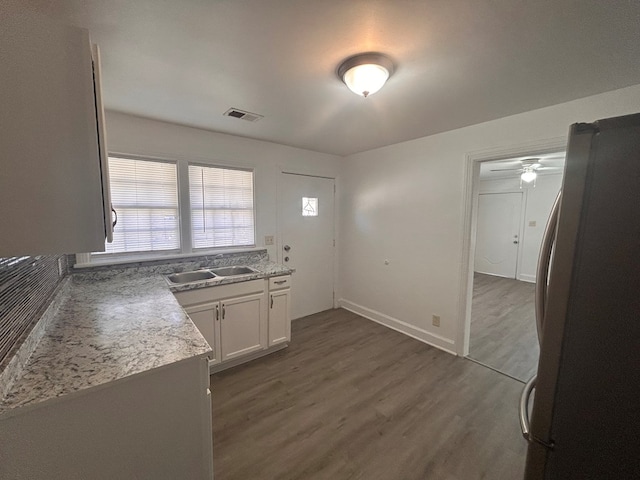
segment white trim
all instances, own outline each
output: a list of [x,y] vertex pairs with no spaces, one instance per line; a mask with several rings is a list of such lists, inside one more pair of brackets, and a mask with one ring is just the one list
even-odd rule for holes
[[456,340],[456,348],[458,355],[467,356],[469,352],[469,345],[471,314],[471,305],[473,288],[473,270],[475,251],[475,237],[480,163],[483,162],[507,159],[513,157],[544,154],[566,150],[567,137],[563,136],[515,145],[488,149],[467,153],[465,163],[465,187],[463,192],[462,221],[463,238],[461,255],[460,284],[458,318],[458,326]]
[[526,282],[535,283],[536,283],[536,276],[534,275],[525,274],[521,274],[518,276],[518,280]]
[[451,354],[456,356],[455,343],[453,340],[437,335],[400,320],[374,310],[367,308],[345,299],[338,300],[338,306],[401,333]]

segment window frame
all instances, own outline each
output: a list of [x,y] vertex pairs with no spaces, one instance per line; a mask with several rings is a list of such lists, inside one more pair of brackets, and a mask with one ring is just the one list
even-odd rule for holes
[[[189,236],[189,247],[192,252],[196,252],[200,255],[209,251],[213,251],[217,252],[222,250],[233,249],[251,249],[257,246],[256,240],[257,236],[257,217],[256,212],[257,208],[256,197],[255,174],[255,169],[236,166],[231,167],[214,164],[209,164],[201,162],[193,162],[189,161],[186,166],[187,194],[189,201],[187,207],[189,214],[188,222]],[[191,204],[190,191],[189,174],[188,167],[191,166],[213,168],[250,172],[251,174],[252,197],[253,243],[249,245],[218,247],[195,247],[192,236],[193,229],[191,221]]]
[[[76,253],[76,261],[74,267],[81,268],[103,265],[111,265],[124,264],[142,261],[164,260],[177,259],[238,251],[249,251],[258,249],[257,242],[258,235],[257,227],[256,175],[255,166],[230,165],[213,160],[209,163],[201,159],[193,160],[182,157],[166,157],[162,156],[133,154],[109,151],[107,156],[127,159],[171,163],[176,164],[177,176],[178,206],[180,250],[149,251],[125,253],[103,253],[96,255],[89,253]],[[248,245],[221,247],[206,247],[194,248],[192,236],[189,174],[188,165],[252,172],[253,220],[253,245]]]
[[178,233],[179,247],[174,249],[138,251],[132,252],[113,252],[115,253],[98,252],[95,256],[90,252],[90,263],[97,264],[104,264],[111,263],[108,259],[117,260],[152,257],[162,258],[168,256],[179,254],[183,252],[182,217],[181,203],[180,174],[179,161],[172,159],[165,159],[134,155],[126,155],[111,153],[107,155],[108,161],[112,158],[116,158],[126,160],[154,162],[175,165],[176,175],[177,208],[178,222]]

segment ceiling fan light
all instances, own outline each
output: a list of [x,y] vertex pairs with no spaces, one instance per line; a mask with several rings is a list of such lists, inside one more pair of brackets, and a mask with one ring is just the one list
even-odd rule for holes
[[375,93],[381,89],[394,71],[394,66],[392,61],[385,55],[378,53],[366,53],[352,56],[346,59],[338,68],[337,75],[347,86],[350,90],[359,95],[366,97]]
[[521,180],[527,183],[531,183],[532,182],[537,178],[537,174],[534,170],[529,168],[525,168],[525,169],[521,175]]

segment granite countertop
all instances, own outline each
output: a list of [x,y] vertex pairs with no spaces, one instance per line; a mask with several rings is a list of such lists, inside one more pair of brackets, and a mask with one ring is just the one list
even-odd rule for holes
[[264,278],[290,274],[295,271],[280,264],[266,260],[245,264],[258,271],[254,273],[227,277],[219,277],[182,284],[170,285],[169,289],[173,292],[178,292],[219,285]]
[[209,356],[211,348],[170,292],[289,274],[292,270],[262,258],[255,258],[252,263],[243,263],[260,271],[256,273],[237,277],[226,277],[177,286],[170,288],[163,275],[169,272],[166,267],[149,267],[134,269],[111,269],[72,275],[56,300],[57,310],[42,339],[37,345],[16,380],[0,403],[0,415],[15,408],[34,404],[113,381],[159,367],[197,356]]

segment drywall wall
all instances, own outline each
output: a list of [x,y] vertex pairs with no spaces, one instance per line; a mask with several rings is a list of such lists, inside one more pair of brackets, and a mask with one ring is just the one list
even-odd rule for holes
[[535,282],[536,274],[537,260],[546,222],[549,216],[554,201],[562,185],[562,175],[557,173],[552,175],[538,175],[535,187],[525,185],[520,190],[520,182],[518,177],[506,178],[491,180],[483,180],[479,182],[479,194],[490,193],[522,192],[524,205],[520,231],[522,232],[518,252],[517,279],[522,281]]
[[[462,294],[468,281],[463,271],[466,220],[466,172],[468,156],[520,146],[533,145],[551,139],[566,138],[571,123],[640,112],[640,85],[630,87],[505,118],[348,156],[341,173],[340,219],[340,286],[337,297],[341,305],[382,323],[450,351],[463,352],[461,333],[465,311]],[[440,315],[440,327],[432,326],[432,314]]]
[[108,146],[110,153],[127,154],[169,159],[185,162],[194,162],[217,165],[253,168],[255,173],[256,237],[257,246],[267,248],[270,258],[276,258],[277,246],[264,246],[264,235],[277,235],[277,188],[281,170],[298,173],[331,177],[337,177],[338,170],[342,157],[246,138],[137,117],[117,112],[108,111],[106,115]]

